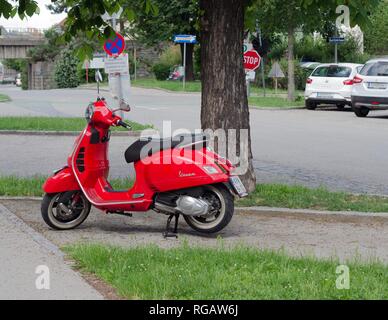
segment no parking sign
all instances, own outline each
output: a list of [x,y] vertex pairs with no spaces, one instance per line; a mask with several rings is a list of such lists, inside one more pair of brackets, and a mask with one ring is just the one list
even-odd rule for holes
[[121,34],[117,33],[116,32],[116,36],[114,39],[110,40],[110,39],[105,42],[104,47],[104,51],[110,56],[119,56],[125,49],[125,41],[124,37]]

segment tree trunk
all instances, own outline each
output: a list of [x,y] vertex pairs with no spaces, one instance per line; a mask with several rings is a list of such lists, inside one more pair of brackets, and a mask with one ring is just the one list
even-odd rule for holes
[[[193,81],[195,80],[194,69],[194,61],[193,57],[194,51],[194,45],[192,44],[187,44],[186,47],[186,81]],[[182,64],[183,66],[184,46],[182,43],[180,47],[181,47]]]
[[[201,21],[201,53],[202,101],[201,114],[202,130],[210,129],[214,131],[220,129],[225,129],[227,142],[231,145],[232,141],[228,135],[228,130],[236,130],[237,137],[235,144],[237,155],[241,157],[240,161],[245,162],[246,170],[239,173],[248,191],[254,191],[256,180],[252,163],[252,158],[250,128],[250,120],[243,62],[244,5],[245,0],[200,0],[200,8],[203,13]],[[245,135],[246,139],[241,139]]]
[[294,52],[295,38],[294,29],[291,25],[288,29],[288,101],[292,101],[292,103],[295,99],[295,73],[294,56]]

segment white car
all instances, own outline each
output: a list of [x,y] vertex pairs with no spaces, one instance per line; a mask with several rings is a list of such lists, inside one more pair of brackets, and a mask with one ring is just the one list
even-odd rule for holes
[[370,110],[388,110],[388,58],[378,59],[368,61],[360,72],[356,76],[353,81],[354,82],[352,94],[352,98],[353,110],[358,117],[366,117]]
[[313,111],[319,104],[331,104],[336,105],[339,109],[343,109],[347,105],[351,106],[351,98],[353,82],[353,79],[356,75],[362,69],[363,65],[346,63],[341,63],[337,64],[322,64],[315,69],[307,80],[306,84],[305,97],[306,108]]

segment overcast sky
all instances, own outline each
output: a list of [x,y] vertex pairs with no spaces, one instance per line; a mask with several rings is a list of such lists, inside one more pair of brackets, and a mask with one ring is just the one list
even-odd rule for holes
[[25,18],[24,20],[20,20],[17,16],[17,18],[10,19],[0,18],[0,25],[5,27],[14,28],[44,28],[44,29],[48,28],[64,19],[66,16],[66,14],[62,14],[58,15],[51,14],[49,10],[47,10],[46,5],[50,3],[50,0],[37,0],[40,10],[40,14],[34,16],[30,18]]

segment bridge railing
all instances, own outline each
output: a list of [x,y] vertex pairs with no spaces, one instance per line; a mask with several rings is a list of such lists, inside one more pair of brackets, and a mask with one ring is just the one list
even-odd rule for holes
[[34,36],[42,37],[42,36],[47,29],[39,28],[7,28],[1,27],[0,30],[1,35],[4,36],[19,36],[23,35]]

